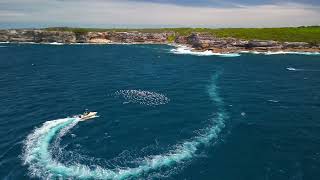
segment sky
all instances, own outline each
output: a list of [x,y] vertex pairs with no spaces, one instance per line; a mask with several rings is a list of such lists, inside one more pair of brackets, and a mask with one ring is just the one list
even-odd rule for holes
[[112,28],[147,28],[170,27],[207,27],[211,28],[232,27],[281,27],[309,25],[320,25],[320,0],[0,0],[0,28],[31,28],[64,26],[77,27]]

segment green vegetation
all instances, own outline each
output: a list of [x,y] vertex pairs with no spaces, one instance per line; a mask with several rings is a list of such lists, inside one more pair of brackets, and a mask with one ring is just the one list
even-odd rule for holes
[[167,39],[169,43],[173,43],[175,41],[176,37],[175,35],[170,35],[170,37],[169,35]]
[[310,42],[308,43],[315,42],[320,43],[320,27],[305,27],[303,28],[275,28],[253,29],[248,28],[242,29],[222,29],[212,30],[211,33],[215,34],[220,37],[232,37],[251,40],[250,39],[270,40],[274,40],[284,42],[284,41],[297,42]]
[[[320,26],[311,26],[307,27],[303,26],[301,27],[274,28],[222,28],[218,29],[200,28],[171,28],[149,29],[107,29],[85,28],[73,28],[65,27],[47,28],[47,30],[71,31],[76,33],[97,32],[107,31],[120,32],[138,31],[139,32],[174,32],[180,35],[188,35],[194,32],[198,32],[211,34],[218,37],[231,37],[250,40],[250,39],[269,40],[274,40],[284,42],[284,41],[297,42],[308,42],[314,44],[320,44]],[[171,36],[167,39],[172,42],[176,36]]]

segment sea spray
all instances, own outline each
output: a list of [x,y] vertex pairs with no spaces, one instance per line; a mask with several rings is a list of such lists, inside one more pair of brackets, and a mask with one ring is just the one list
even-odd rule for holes
[[53,158],[50,149],[50,145],[53,141],[57,147],[61,138],[73,127],[79,122],[79,118],[68,118],[49,121],[45,122],[41,127],[37,128],[29,135],[25,141],[23,156],[24,165],[28,165],[29,172],[33,176],[44,178],[64,178],[87,179],[123,179],[134,178],[157,170],[161,168],[170,167],[174,165],[181,164],[186,161],[191,159],[195,156],[201,145],[208,145],[212,140],[216,139],[221,131],[225,126],[224,122],[227,117],[223,107],[223,102],[217,92],[217,87],[215,83],[220,73],[217,73],[212,79],[211,85],[209,86],[208,90],[211,100],[217,105],[219,110],[216,117],[212,119],[211,123],[201,134],[174,146],[171,151],[163,154],[150,156],[143,158],[136,167],[121,167],[110,169],[99,166],[90,166],[78,163],[74,163],[69,165],[63,164]]

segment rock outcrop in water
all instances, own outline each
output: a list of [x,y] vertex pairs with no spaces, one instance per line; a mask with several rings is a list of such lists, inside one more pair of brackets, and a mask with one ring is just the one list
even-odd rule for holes
[[169,39],[171,37],[175,37],[174,43],[191,47],[196,51],[201,51],[210,50],[214,52],[224,52],[222,53],[245,51],[295,51],[316,52],[320,52],[320,48],[319,45],[314,45],[304,42],[282,42],[267,40],[244,40],[233,38],[220,38],[211,34],[203,33],[193,33],[187,36],[182,36],[174,32],[150,33],[134,31],[124,32],[107,31],[105,32],[82,32],[60,31],[55,31],[32,29],[26,30],[22,29],[16,30],[0,30],[0,42],[24,42],[47,43],[97,43],[101,44],[116,43],[130,43],[153,44],[164,44],[173,43]]
[[320,52],[320,45],[314,45],[304,42],[281,42],[270,40],[245,40],[233,38],[220,38],[213,35],[202,33],[194,33],[189,36],[181,36],[177,37],[176,42],[185,44],[193,48],[198,51],[212,50],[213,52],[224,53],[236,52],[245,51],[256,51],[260,52],[275,51],[292,51],[315,52]]

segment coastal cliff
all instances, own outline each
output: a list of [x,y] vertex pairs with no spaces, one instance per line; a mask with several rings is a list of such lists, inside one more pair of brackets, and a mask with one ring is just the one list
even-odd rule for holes
[[26,43],[30,42],[39,43],[63,43],[67,44],[74,43],[89,43],[98,44],[121,43],[159,44],[171,44],[184,45],[192,48],[196,51],[207,51],[207,50],[220,53],[225,53],[245,51],[257,51],[261,52],[272,51],[292,51],[315,52],[320,52],[320,45],[318,44],[303,42],[283,42],[271,40],[247,40],[228,37],[218,37],[212,34],[204,33],[192,33],[188,35],[181,35],[175,32],[141,32],[137,31],[119,32],[114,31],[96,32],[84,32],[62,31],[55,31],[43,29],[18,29],[16,30],[0,30],[0,42]]
[[19,29],[17,30],[0,30],[0,42],[24,42],[47,43],[82,43],[103,43],[101,44],[108,43],[150,43],[154,44],[156,43],[161,44],[168,43],[168,37],[174,34],[169,32],[167,33],[151,33],[129,32],[87,32],[83,33],[66,31],[58,31],[36,30],[25,30]]

